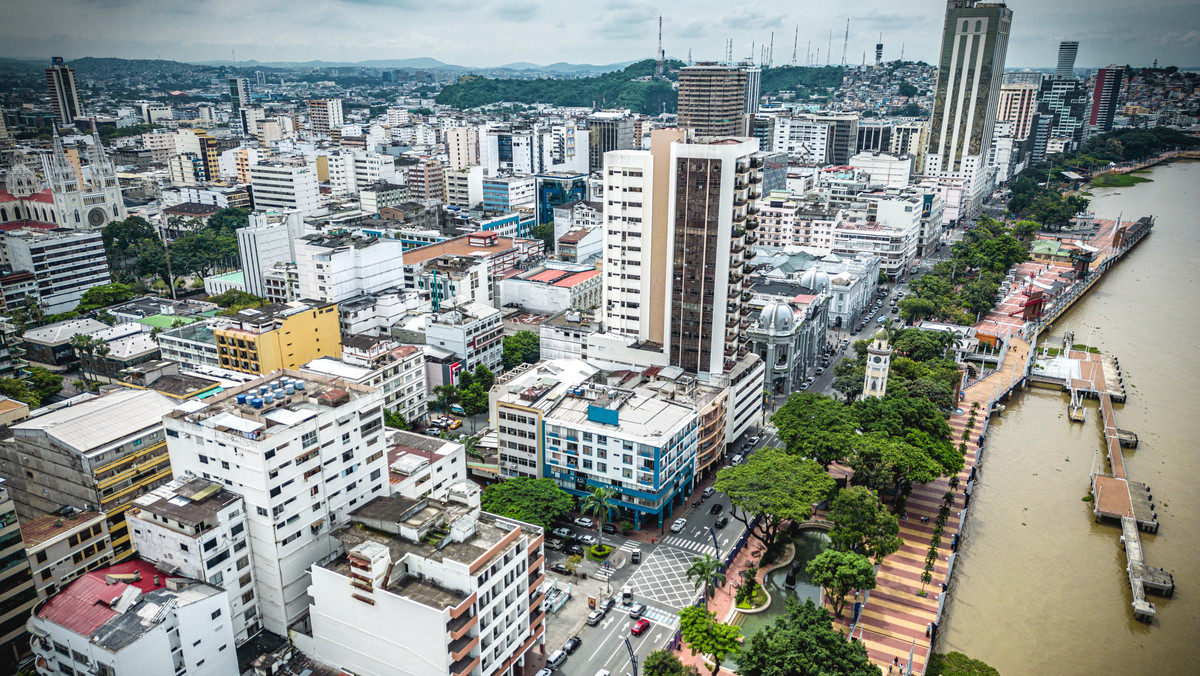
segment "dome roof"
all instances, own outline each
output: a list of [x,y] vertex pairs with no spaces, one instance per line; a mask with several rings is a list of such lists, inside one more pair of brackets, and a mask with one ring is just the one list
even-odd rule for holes
[[815,292],[824,292],[828,291],[830,284],[830,279],[828,274],[814,266],[805,271],[800,277],[799,282],[801,285]]
[[889,340],[889,335],[886,329],[880,328],[875,335],[875,339],[881,341],[885,342]]
[[773,335],[790,334],[794,326],[794,312],[788,303],[773,301],[766,304],[760,313],[759,326],[761,330]]

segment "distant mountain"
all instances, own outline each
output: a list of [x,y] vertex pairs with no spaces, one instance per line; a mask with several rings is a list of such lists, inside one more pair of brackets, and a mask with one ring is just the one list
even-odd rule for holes
[[465,66],[450,64],[428,57],[417,57],[401,59],[382,59],[353,62],[331,62],[318,60],[302,62],[261,62],[253,60],[235,62],[227,60],[204,62],[200,65],[247,68],[258,67],[281,68],[329,68],[352,67],[375,68],[404,68],[463,72],[470,71],[509,71],[522,72],[527,71],[564,74],[598,74],[620,70],[636,61],[629,61],[607,65],[577,64],[559,62],[544,66],[539,64],[528,62],[518,62],[505,64],[498,66]]

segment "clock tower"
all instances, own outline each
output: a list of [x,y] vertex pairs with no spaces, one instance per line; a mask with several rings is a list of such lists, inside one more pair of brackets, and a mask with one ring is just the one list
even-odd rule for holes
[[888,343],[888,333],[886,329],[880,328],[875,335],[873,340],[867,349],[867,362],[862,397],[883,397],[886,392],[890,361],[891,350]]

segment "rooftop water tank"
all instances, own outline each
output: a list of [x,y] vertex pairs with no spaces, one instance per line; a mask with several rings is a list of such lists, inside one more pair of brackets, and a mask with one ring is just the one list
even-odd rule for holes
[[297,391],[305,391],[305,382],[301,380],[296,380],[294,385]]
[[272,404],[275,398],[270,394],[266,394],[263,398],[263,402],[267,405],[268,405]]
[[240,405],[246,405],[248,397],[246,394],[238,394],[237,397],[237,403]]
[[250,400],[253,408],[257,409],[261,409],[263,406],[263,399],[258,397],[254,397],[254,398]]

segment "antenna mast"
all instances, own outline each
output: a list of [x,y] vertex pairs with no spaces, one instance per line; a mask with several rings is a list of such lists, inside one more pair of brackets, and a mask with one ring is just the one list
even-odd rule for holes
[[768,54],[765,65],[770,68],[773,64],[773,47],[774,31],[772,30],[770,34],[770,45],[767,54]]
[[842,60],[841,66],[842,64],[843,68],[846,64],[846,54],[848,43],[848,34],[850,23],[850,19],[847,19],[847,23],[845,33],[843,49]]
[[792,66],[797,66],[798,38],[798,23],[795,30],[795,35],[793,53],[791,63]]
[[660,80],[663,79],[663,73],[664,59],[662,43],[662,16],[661,13],[659,17],[658,36],[658,47],[656,57],[656,68],[655,77]]
[[831,56],[831,52],[832,30],[830,30],[829,34],[826,54],[827,58],[826,61],[826,66],[830,65]]

